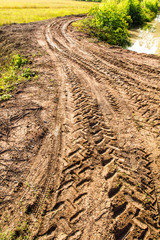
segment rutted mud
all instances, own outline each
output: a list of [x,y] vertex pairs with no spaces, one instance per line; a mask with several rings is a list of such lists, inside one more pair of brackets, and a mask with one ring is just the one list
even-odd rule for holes
[[[103,44],[91,42],[84,34],[77,32],[72,28],[71,23],[82,16],[69,16],[40,23],[34,30],[34,44],[39,44],[45,53],[40,67],[50,76],[54,75],[55,82],[54,89],[45,90],[49,85],[46,78],[41,86],[39,81],[34,83],[34,89],[38,95],[29,97],[31,86],[27,85],[24,91],[15,94],[15,99],[9,100],[1,109],[0,129],[1,153],[0,159],[1,175],[1,221],[6,231],[8,225],[12,230],[19,221],[27,221],[30,229],[30,239],[84,239],[103,240],[140,239],[159,239],[159,226],[160,190],[158,185],[159,181],[160,141],[160,113],[159,109],[160,101],[160,58],[153,55],[138,54],[116,47],[110,47]],[[10,218],[7,223],[6,212]]]

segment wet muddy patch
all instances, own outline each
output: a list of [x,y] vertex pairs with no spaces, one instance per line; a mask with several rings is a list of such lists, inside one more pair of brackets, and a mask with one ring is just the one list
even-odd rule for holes
[[155,20],[151,21],[153,22],[149,24],[147,29],[138,29],[130,31],[131,35],[132,46],[127,49],[140,53],[143,53],[160,55],[160,15],[158,15]]

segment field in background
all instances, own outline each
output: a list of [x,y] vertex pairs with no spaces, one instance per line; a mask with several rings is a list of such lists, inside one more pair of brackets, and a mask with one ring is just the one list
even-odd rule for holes
[[30,0],[32,1],[24,0],[0,0],[0,25],[14,23],[26,23],[30,22],[43,20],[59,16],[63,16],[72,14],[76,14],[87,13],[92,6],[99,3],[87,2],[83,2],[67,0]]

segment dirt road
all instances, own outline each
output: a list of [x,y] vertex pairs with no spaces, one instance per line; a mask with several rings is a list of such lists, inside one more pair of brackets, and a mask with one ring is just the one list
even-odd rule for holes
[[[27,28],[26,33],[32,32],[29,41],[31,47],[43,51],[43,56],[37,58],[37,66],[39,66],[40,80],[28,83],[15,93],[14,98],[5,103],[1,103],[0,141],[1,145],[0,153],[1,181],[1,222],[4,226],[2,230],[14,229],[19,222],[27,221],[28,226],[26,231],[30,239],[52,239],[61,240],[65,239],[100,240],[144,239],[146,240],[159,239],[159,224],[160,192],[159,181],[160,157],[160,57],[151,55],[139,54],[130,51],[96,42],[72,28],[71,23],[82,16],[69,16],[35,24],[21,26],[21,30]],[[2,28],[3,34],[10,27]],[[19,25],[11,27],[18,29]]]

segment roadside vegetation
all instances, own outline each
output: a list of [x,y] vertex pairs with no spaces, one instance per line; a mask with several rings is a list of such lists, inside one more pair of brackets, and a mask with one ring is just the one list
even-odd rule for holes
[[75,24],[80,29],[86,32],[92,36],[96,37],[100,40],[105,41],[112,45],[118,45],[124,47],[130,44],[130,37],[128,29],[135,27],[139,27],[144,25],[145,23],[150,21],[155,18],[158,12],[158,0],[142,0],[144,1],[136,0],[104,0],[103,3],[98,6],[91,9],[86,19],[79,22]]
[[3,66],[1,66],[0,71],[1,72],[0,77],[0,101],[4,101],[9,99],[12,96],[11,93],[20,83],[26,80],[29,80],[34,78],[37,77],[35,72],[31,71],[32,70],[28,67],[29,63],[29,60],[21,55],[20,54],[16,54],[14,55],[5,62],[7,63]]
[[55,17],[63,16],[67,15],[88,13],[90,8],[100,3],[92,2],[84,2],[68,0],[31,0],[30,1],[26,0],[0,0],[0,25],[6,24],[17,23],[26,23],[30,22],[39,21]]

